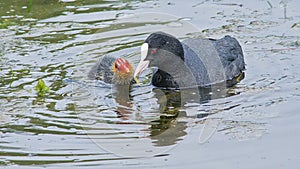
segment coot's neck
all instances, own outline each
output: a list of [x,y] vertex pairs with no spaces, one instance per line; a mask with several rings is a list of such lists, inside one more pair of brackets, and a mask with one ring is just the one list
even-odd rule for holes
[[[197,82],[194,77],[192,72],[186,64],[181,58],[177,57],[173,57],[173,58],[169,64],[161,64],[158,66],[159,70],[161,70],[165,73],[169,74],[167,77],[173,81],[175,81],[171,84],[176,84],[176,87],[181,88],[181,87],[196,86],[197,84]],[[166,75],[165,74],[161,77],[166,77]],[[169,87],[175,87],[173,86],[166,86]]]

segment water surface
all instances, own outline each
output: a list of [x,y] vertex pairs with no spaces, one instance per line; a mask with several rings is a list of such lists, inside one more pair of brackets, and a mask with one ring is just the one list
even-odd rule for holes
[[[300,80],[299,72],[300,68],[299,49],[300,16],[298,10],[299,2],[295,0],[282,1],[201,1],[192,0],[188,3],[184,1],[106,1],[52,0],[12,1],[1,0],[0,5],[0,30],[2,37],[0,45],[0,127],[0,164],[2,168],[100,168],[272,168],[297,168],[300,157],[298,132],[300,128],[299,122]],[[244,51],[246,66],[245,79],[235,86],[225,89],[221,86],[209,90],[191,91],[173,91],[157,89],[149,85],[135,86],[131,89],[113,86],[105,87],[88,79],[86,75],[99,58],[105,55],[125,56],[135,67],[139,60],[139,47],[150,33],[160,30],[170,33],[182,40],[189,37],[203,37],[220,38],[228,34],[238,39]],[[38,97],[34,88],[39,78],[43,78],[51,90],[45,97]],[[148,70],[141,78],[146,83],[152,70]]]

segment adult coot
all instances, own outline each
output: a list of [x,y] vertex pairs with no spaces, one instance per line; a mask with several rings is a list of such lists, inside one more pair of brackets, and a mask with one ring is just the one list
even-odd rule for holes
[[205,87],[213,84],[231,81],[230,85],[234,85],[239,80],[233,81],[231,80],[242,76],[245,68],[243,53],[241,47],[236,39],[230,36],[226,36],[220,39],[207,39],[201,38],[187,39],[181,42],[173,36],[163,32],[157,32],[149,35],[141,47],[141,59],[134,73],[134,77],[138,77],[142,71],[149,67],[157,67],[158,69],[154,73],[152,79],[152,85],[159,87],[166,87],[177,88],[195,86]]
[[117,58],[110,56],[105,56],[96,64],[95,64],[89,73],[88,77],[95,79],[104,81],[106,83],[117,84],[124,85],[128,85],[134,82],[133,79],[133,68],[131,64],[126,59],[122,58]]

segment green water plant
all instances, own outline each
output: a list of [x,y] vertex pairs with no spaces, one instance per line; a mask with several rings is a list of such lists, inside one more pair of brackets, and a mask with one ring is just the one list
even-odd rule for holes
[[0,29],[6,29],[10,26],[16,25],[17,24],[10,19],[3,19],[5,20],[0,20]]
[[27,12],[30,12],[32,7],[33,1],[34,0],[28,0],[27,5]]
[[35,89],[37,92],[38,96],[44,96],[44,94],[48,93],[50,89],[49,88],[45,83],[43,79],[39,79],[37,85],[36,84]]

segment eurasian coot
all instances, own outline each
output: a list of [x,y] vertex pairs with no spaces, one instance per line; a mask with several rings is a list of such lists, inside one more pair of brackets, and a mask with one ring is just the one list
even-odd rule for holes
[[126,59],[122,58],[117,58],[110,56],[105,56],[96,64],[95,64],[89,73],[88,77],[92,78],[90,79],[95,79],[105,81],[103,82],[113,84],[128,85],[134,83],[133,78],[133,68],[131,64]]
[[[152,80],[152,85],[159,87],[166,87],[177,88],[195,86],[205,87],[210,85],[229,81],[240,76],[245,68],[243,53],[241,47],[236,39],[230,36],[226,36],[220,39],[207,39],[201,38],[187,39],[181,42],[173,36],[163,32],[157,32],[149,35],[141,47],[141,59],[134,73],[134,77],[138,77],[142,71],[149,67],[157,67],[158,69],[153,73]],[[238,83],[234,81],[231,85]]]

